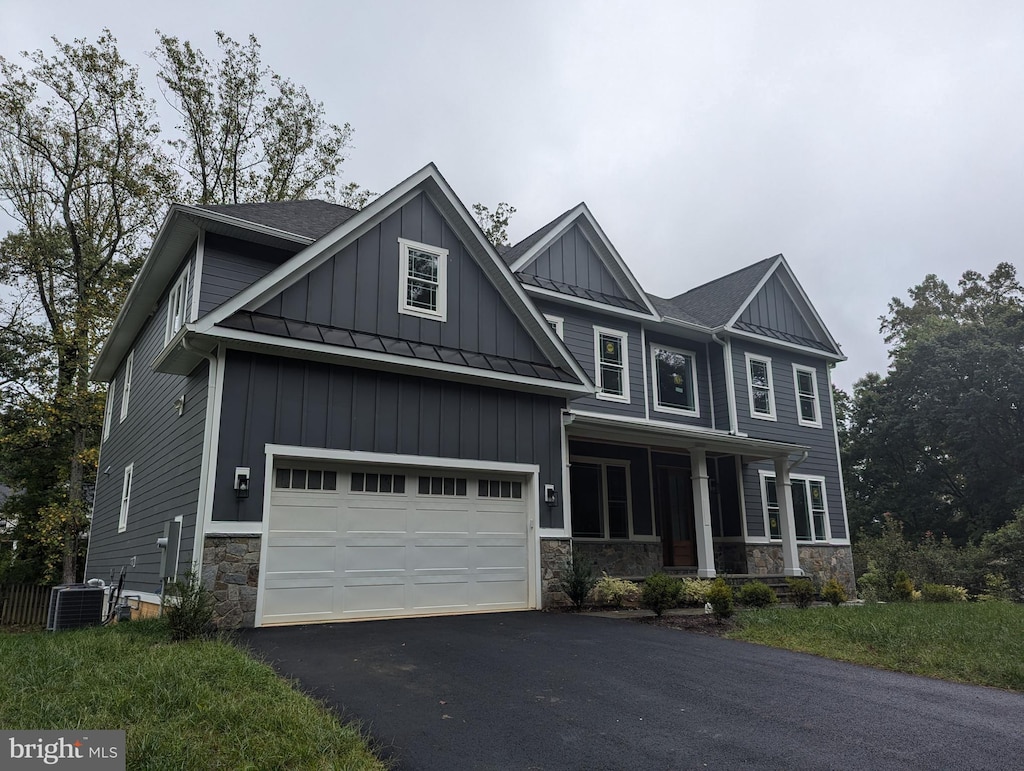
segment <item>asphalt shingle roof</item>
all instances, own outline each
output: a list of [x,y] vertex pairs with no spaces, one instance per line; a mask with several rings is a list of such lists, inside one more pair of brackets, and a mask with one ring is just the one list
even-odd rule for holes
[[205,205],[198,208],[220,213],[253,223],[316,239],[320,238],[356,214],[357,210],[320,200],[305,200],[225,205]]
[[656,308],[664,315],[688,321],[693,321],[712,328],[724,325],[731,319],[778,258],[776,255],[704,284],[672,298],[665,299],[649,295]]

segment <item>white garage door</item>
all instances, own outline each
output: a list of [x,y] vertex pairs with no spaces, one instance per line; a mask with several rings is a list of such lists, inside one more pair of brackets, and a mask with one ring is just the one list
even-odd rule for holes
[[531,606],[531,552],[527,507],[527,477],[479,472],[379,467],[370,465],[346,467],[282,461],[275,466],[267,535],[261,572],[258,625],[526,609]]

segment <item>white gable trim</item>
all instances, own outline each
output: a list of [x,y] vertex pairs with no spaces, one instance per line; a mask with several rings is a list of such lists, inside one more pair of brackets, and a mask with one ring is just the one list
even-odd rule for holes
[[648,314],[602,303],[595,301],[566,294],[524,283],[523,287],[527,294],[534,295],[557,301],[580,306],[595,310],[605,315],[619,316],[648,322],[652,321],[651,316]]
[[[641,302],[648,312],[642,316],[660,319],[658,312],[652,305],[645,292],[587,207],[585,203],[581,203],[571,211],[553,228],[510,266],[513,273],[518,272],[537,258],[540,254],[568,232],[574,225],[582,221],[585,227],[581,228],[584,236],[614,278],[621,284],[625,282],[633,291],[635,296],[630,299]],[[594,303],[603,310],[606,305]]]

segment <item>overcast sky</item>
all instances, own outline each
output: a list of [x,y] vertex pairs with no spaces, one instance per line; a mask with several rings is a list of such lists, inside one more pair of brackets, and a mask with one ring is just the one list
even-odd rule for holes
[[700,2],[347,2],[178,0],[172,3],[0,0],[0,55],[14,60],[21,49],[49,48],[49,37],[95,39],[105,25],[114,32],[123,56],[139,64],[152,97],[159,98],[147,53],[155,47],[154,29],[190,40],[214,58],[214,29],[243,40],[252,31],[262,43],[264,62],[324,102],[331,121],[351,123],[356,133],[345,177],[381,193],[432,160],[466,204],[508,201],[517,207],[510,234],[515,242],[583,199],[644,287],[655,294],[671,296],[775,253],[784,253],[818,311],[850,359],[836,368],[835,383],[847,389],[867,371],[885,371],[887,358],[877,325],[889,299],[934,272],[952,284],[968,268],[988,273],[1000,260],[1020,264],[1024,235],[1024,3],[1016,2]]

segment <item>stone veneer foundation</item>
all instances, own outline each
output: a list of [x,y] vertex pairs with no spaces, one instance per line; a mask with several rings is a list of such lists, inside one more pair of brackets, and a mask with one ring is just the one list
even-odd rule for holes
[[[851,546],[805,545],[798,545],[798,550],[800,565],[807,575],[819,586],[833,578],[843,585],[851,599],[856,597],[856,586]],[[747,544],[748,573],[781,575],[784,570],[784,565],[781,545],[771,544]]]
[[225,629],[254,626],[258,587],[261,540],[260,536],[214,536],[206,536],[204,541],[202,575],[203,586],[212,591],[216,602],[213,620],[217,626]]

